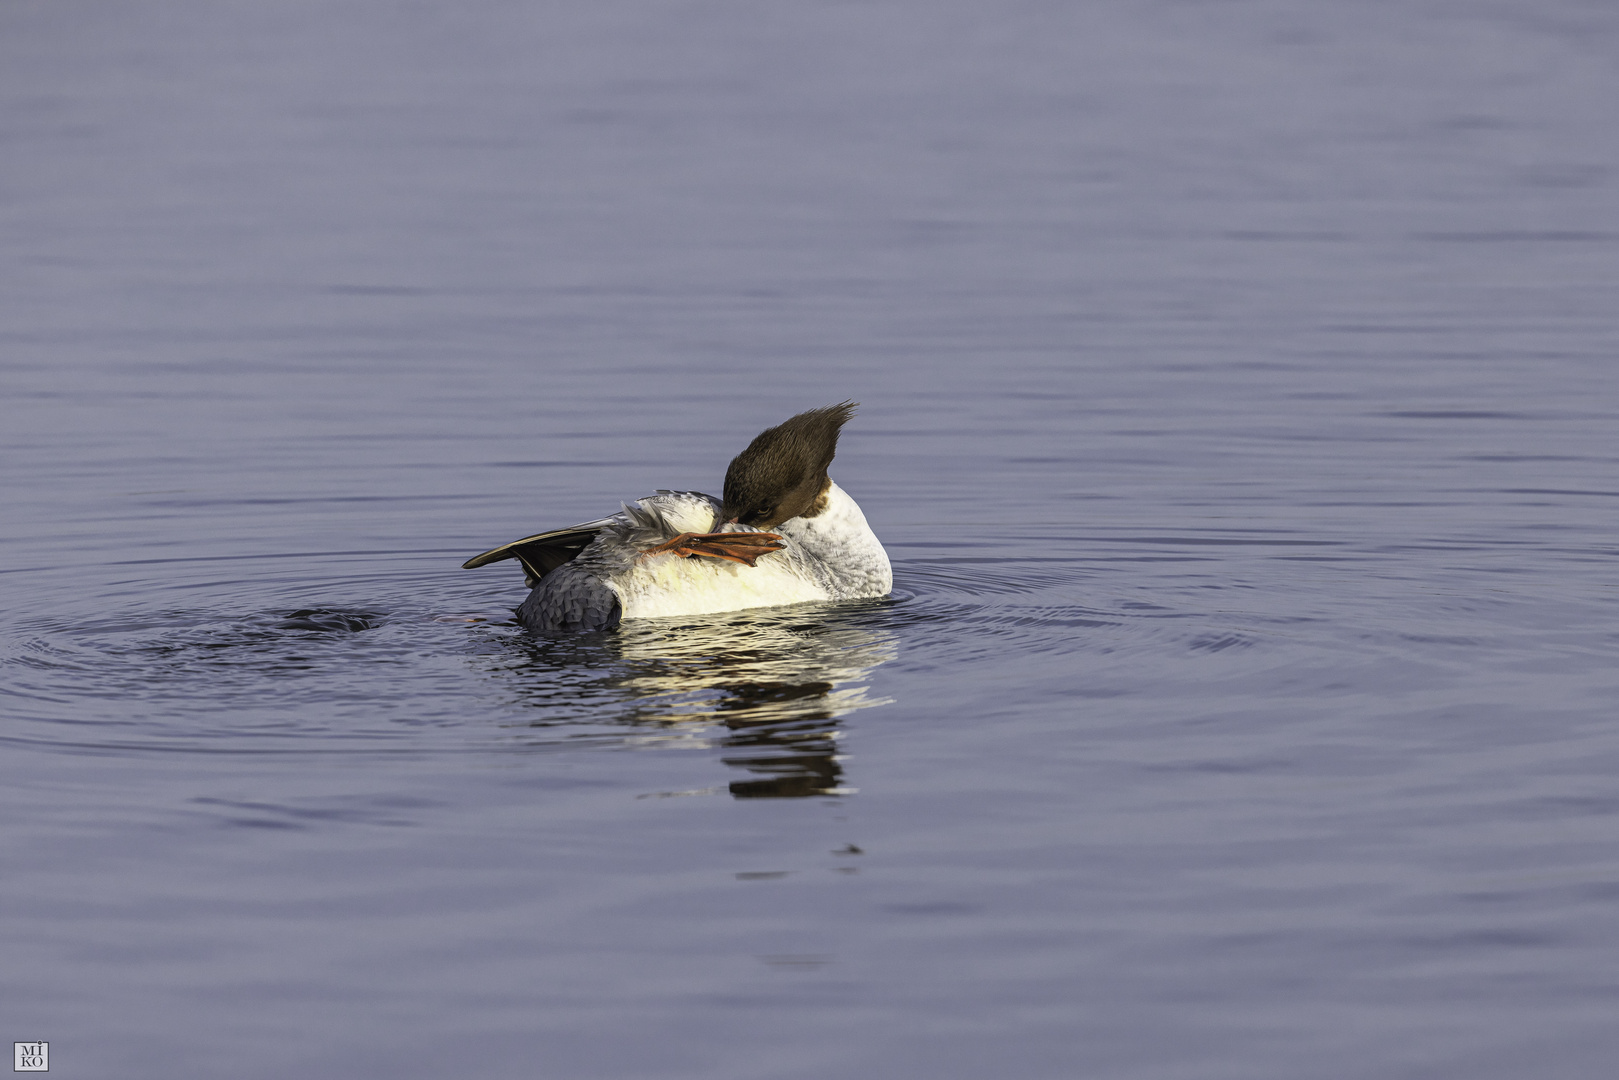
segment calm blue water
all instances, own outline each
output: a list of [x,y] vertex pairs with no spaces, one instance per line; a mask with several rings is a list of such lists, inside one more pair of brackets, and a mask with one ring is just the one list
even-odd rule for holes
[[[1619,1052],[1619,128],[1619,9],[1600,2],[1011,3],[151,4],[16,0],[0,9],[0,951],[0,1039],[50,1041],[53,1073],[69,1077],[1068,1078],[1255,1080],[1609,1076]],[[462,572],[468,555],[663,488],[717,489],[727,460],[764,426],[849,396],[862,402],[832,473],[861,503],[896,561],[892,599],[627,625],[617,634],[542,639],[506,622],[525,591],[511,564]]]

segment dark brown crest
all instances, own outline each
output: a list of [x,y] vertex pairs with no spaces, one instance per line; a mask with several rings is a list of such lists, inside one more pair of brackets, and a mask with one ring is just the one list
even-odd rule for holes
[[858,405],[851,400],[836,405],[804,412],[759,434],[730,464],[725,480],[721,523],[733,521],[766,530],[787,519],[819,513],[818,501],[830,484],[827,471],[834,457],[841,428],[853,414]]

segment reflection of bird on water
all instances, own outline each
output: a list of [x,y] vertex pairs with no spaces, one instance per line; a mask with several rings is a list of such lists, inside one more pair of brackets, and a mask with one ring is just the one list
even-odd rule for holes
[[[630,724],[637,730],[628,745],[719,746],[724,762],[751,775],[729,785],[736,797],[793,797],[837,793],[844,789],[837,745],[840,717],[887,701],[871,696],[864,684],[872,670],[896,656],[892,634],[856,623],[864,604],[854,609],[813,612],[759,611],[688,623],[628,623],[615,634],[557,638],[522,637],[511,642],[523,652],[523,664],[499,664],[513,679],[518,699],[541,710],[534,725],[563,741],[577,740],[580,724]],[[715,739],[717,724],[729,730]]]
[[721,500],[701,493],[664,491],[625,506],[620,514],[568,528],[535,535],[475,556],[464,564],[468,569],[516,557],[533,591],[517,612],[522,623],[540,630],[612,629],[623,619],[704,614],[802,602],[880,597],[891,591],[890,561],[858,506],[827,474],[841,429],[856,407],[847,403],[802,413],[762,433],[729,464]]

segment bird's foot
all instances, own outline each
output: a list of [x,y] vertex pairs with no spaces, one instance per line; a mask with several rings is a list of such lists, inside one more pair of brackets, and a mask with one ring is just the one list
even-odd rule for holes
[[753,567],[759,557],[782,549],[786,546],[779,534],[764,532],[717,532],[704,534],[682,533],[661,544],[643,551],[642,557],[660,554],[671,554],[687,557],[701,557],[716,558],[740,563]]

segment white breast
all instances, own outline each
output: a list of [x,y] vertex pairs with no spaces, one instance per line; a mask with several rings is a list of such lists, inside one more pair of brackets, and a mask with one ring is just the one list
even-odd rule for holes
[[625,618],[672,616],[726,612],[749,608],[830,599],[826,590],[817,582],[800,574],[796,562],[773,555],[762,557],[755,566],[707,558],[686,558],[667,553],[639,559],[631,569],[607,582],[619,597]]
[[886,551],[870,528],[858,504],[834,482],[828,490],[826,510],[813,518],[796,518],[782,524],[778,531],[790,540],[802,557],[813,564],[816,577],[822,581],[829,597],[839,599],[885,596],[892,589],[892,569]]
[[[709,558],[687,558],[675,555],[632,556],[627,566],[606,577],[605,584],[618,596],[625,619],[718,613],[757,607],[887,595],[893,578],[887,556],[854,500],[834,484],[829,489],[826,510],[813,518],[793,518],[775,530],[787,541],[787,549],[760,557],[755,566]],[[688,509],[672,494],[658,497],[656,504],[666,530],[704,532],[712,525],[713,507],[706,502]],[[642,508],[654,500],[641,500]]]

